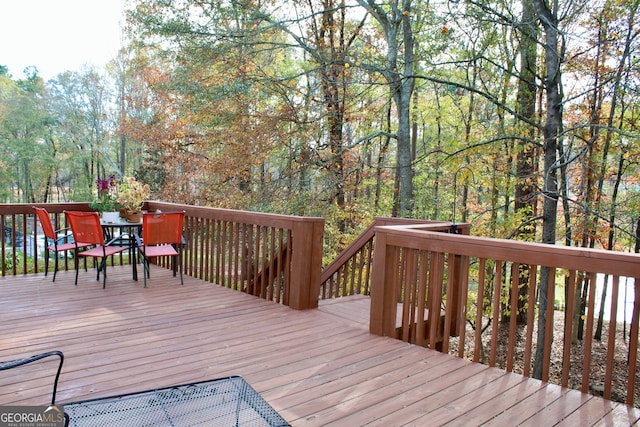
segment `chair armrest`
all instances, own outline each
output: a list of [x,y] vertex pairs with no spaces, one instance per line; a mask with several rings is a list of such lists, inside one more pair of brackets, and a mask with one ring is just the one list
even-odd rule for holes
[[130,243],[133,238],[130,233],[124,233],[111,238],[109,241],[105,242],[105,246],[131,246],[131,243]]
[[[55,235],[64,234],[64,236],[59,237],[55,240],[56,244],[63,243],[71,243],[67,241],[69,238],[73,238],[73,235],[70,228],[63,228],[54,231]],[[52,241],[55,239],[46,239]]]
[[62,352],[56,350],[19,359],[12,360],[3,362],[0,362],[0,371],[9,369],[25,365],[48,357],[53,356],[58,356],[60,360],[54,382],[52,396],[52,405],[55,405],[55,398],[57,390],[57,386],[63,363],[64,357]]

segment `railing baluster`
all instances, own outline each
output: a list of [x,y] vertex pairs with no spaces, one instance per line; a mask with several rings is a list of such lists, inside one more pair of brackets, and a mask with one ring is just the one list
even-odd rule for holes
[[348,262],[346,284],[346,290],[345,295],[353,295],[354,293],[355,272],[357,267],[356,266],[356,258],[354,255]]
[[629,357],[627,371],[628,378],[627,385],[627,391],[626,402],[629,406],[634,404],[635,386],[637,363],[638,341],[639,330],[640,302],[639,298],[640,294],[639,288],[640,284],[640,278],[635,277],[634,279],[634,301],[632,319],[630,331],[629,350]]
[[496,363],[498,338],[500,306],[501,302],[503,272],[503,265],[502,261],[496,261],[494,270],[493,303],[492,325],[491,346],[490,351],[489,366],[494,367]]
[[419,280],[418,286],[417,307],[416,334],[416,344],[423,346],[426,344],[426,326],[425,311],[428,309],[427,304],[427,291],[429,271],[429,253],[426,251],[420,251],[419,261],[419,272],[418,276]]
[[589,390],[589,379],[592,353],[593,333],[593,326],[595,314],[596,282],[597,277],[595,273],[588,274],[589,288],[587,307],[587,316],[585,330],[585,336],[583,361],[582,384],[581,391],[586,394]]
[[2,223],[3,231],[3,238],[0,244],[1,245],[1,249],[0,254],[2,257],[0,260],[1,269],[2,271],[2,276],[6,276],[6,252],[5,239],[6,241],[5,228],[6,220],[5,215],[0,215],[0,222]]
[[15,214],[11,216],[11,222],[12,234],[11,238],[12,246],[12,257],[14,261],[12,264],[12,274],[15,276],[17,273],[17,266],[18,262],[16,247],[16,219]]
[[284,261],[283,257],[285,253],[285,247],[284,230],[279,227],[278,232],[277,264],[276,277],[275,275],[276,285],[275,289],[276,295],[276,301],[281,303],[282,296],[284,291],[282,278],[283,276],[283,269]]
[[410,249],[401,248],[402,255],[401,264],[397,271],[400,285],[397,288],[399,294],[396,302],[402,303],[402,310],[400,323],[401,327],[400,331],[402,335],[402,341],[411,342],[410,329],[412,319],[411,318],[410,311],[412,308],[413,290],[414,290],[407,274],[413,274],[408,270],[413,267],[411,263]]
[[364,288],[362,291],[365,295],[369,295],[370,291],[371,276],[373,257],[373,238],[366,243],[366,269],[365,282]]
[[[285,298],[282,302],[286,305],[290,305],[290,301],[289,299],[292,292],[291,287],[291,271],[288,267],[284,272],[285,280]],[[286,241],[287,245],[286,255],[285,260],[286,258],[285,265],[290,266],[292,263],[292,253],[293,241],[292,230],[286,230],[287,237]]]
[[535,315],[535,304],[537,284],[537,274],[538,266],[534,265],[529,265],[529,280],[527,316],[526,338],[525,343],[525,350],[523,362],[524,367],[523,371],[523,375],[530,376],[531,361],[533,342],[533,330]]
[[[197,245],[197,233],[194,226],[194,218],[188,217],[185,222],[185,234],[187,234],[186,238],[189,243],[187,250],[186,263],[183,267],[187,275],[193,275],[195,270],[194,269],[194,245]],[[162,265],[166,267],[168,262],[166,258],[165,258]]]
[[474,349],[473,362],[480,362],[480,356],[483,352],[482,333],[482,324],[484,304],[485,280],[486,258],[479,258],[478,267],[478,283],[476,303],[476,321],[474,343]]
[[204,259],[204,275],[203,280],[210,282],[212,277],[211,272],[212,274],[211,266],[212,268],[212,247],[213,243],[212,226],[212,222],[209,218],[205,218],[203,225],[203,235],[205,242],[205,247],[203,255]]
[[457,300],[458,293],[455,288],[460,284],[456,283],[459,279],[458,270],[458,256],[452,254],[448,254],[448,266],[446,290],[446,296],[445,315],[442,342],[442,352],[448,353],[449,343],[452,327],[457,317],[457,304],[460,304]]
[[231,286],[232,289],[236,290],[240,289],[240,283],[241,275],[239,272],[241,253],[241,242],[244,236],[242,224],[238,223],[234,223],[234,236],[233,242],[234,242],[232,251],[233,253],[233,258],[232,262],[233,268],[233,282]]
[[515,347],[516,345],[516,330],[518,313],[519,287],[520,279],[519,274],[520,268],[519,264],[514,262],[515,263],[511,263],[510,276],[511,288],[510,293],[511,297],[510,299],[509,322],[509,335],[507,352],[506,371],[511,372],[513,371]]
[[215,258],[214,265],[211,267],[215,270],[212,273],[212,281],[215,283],[221,284],[221,260],[222,254],[220,245],[221,245],[221,220],[214,220],[213,224],[214,228],[213,237],[214,235],[214,250]]
[[428,294],[429,306],[428,318],[429,330],[429,336],[428,338],[429,348],[434,349],[436,348],[438,336],[440,331],[441,315],[441,307],[442,289],[444,273],[444,254],[441,252],[431,252],[430,257],[430,270]]
[[206,226],[205,219],[199,218],[197,220],[198,227],[199,245],[199,253],[196,257],[198,264],[198,278],[204,279],[205,275],[206,267],[206,262],[207,242]]
[[459,337],[458,352],[460,358],[464,357],[466,334],[467,302],[468,304],[469,274],[470,265],[468,256],[460,256],[459,268],[460,272],[459,284],[460,288],[459,293],[459,302],[457,302],[458,309],[457,328],[458,328],[457,335]]
[[21,214],[22,219],[21,223],[22,223],[21,231],[23,236],[22,240],[22,244],[23,262],[23,270],[25,273],[28,271],[27,248],[27,241],[28,243],[27,234],[27,214]]
[[274,285],[274,270],[276,265],[274,263],[276,260],[277,254],[275,242],[275,231],[273,228],[269,228],[269,232],[270,240],[269,244],[268,257],[267,261],[269,266],[268,273],[268,286],[267,299],[273,300],[275,292]]
[[[32,246],[33,254],[33,270],[34,274],[39,274],[39,265],[38,261],[39,257],[38,243],[37,239],[38,233],[38,224],[37,219],[35,215],[31,216],[32,220],[33,228],[33,242]],[[46,244],[46,241],[43,243]],[[44,247],[43,250],[44,253]]]
[[565,326],[563,352],[562,374],[561,381],[561,386],[568,387],[568,382],[570,370],[570,364],[571,348],[573,336],[572,330],[576,299],[575,297],[576,293],[576,287],[578,284],[576,280],[576,270],[570,270],[567,284],[568,296],[565,309],[567,322]]
[[[365,258],[366,244],[357,252],[357,256],[358,262],[357,261],[358,270],[357,277],[356,281],[354,285],[354,294],[363,294],[362,283],[363,285],[363,276],[365,273],[365,264],[364,260]],[[355,260],[355,255],[354,258]]]
[[[613,375],[616,333],[617,325],[617,317],[618,297],[620,280],[620,276],[613,276],[612,284],[611,303],[610,310],[611,316],[609,320],[609,325],[607,349],[606,368],[604,390],[603,396],[607,399],[611,399],[611,394]],[[604,283],[603,286],[606,287],[608,283]]]
[[553,340],[554,312],[555,286],[556,268],[549,268],[547,279],[547,283],[543,285],[547,286],[547,294],[546,321],[544,341],[544,350],[542,372],[542,381],[548,382],[550,365],[551,345]]

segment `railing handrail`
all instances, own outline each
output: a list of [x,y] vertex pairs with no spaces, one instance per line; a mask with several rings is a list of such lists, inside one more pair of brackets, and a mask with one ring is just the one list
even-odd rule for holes
[[331,262],[323,269],[320,278],[320,283],[324,283],[334,274],[353,256],[368,242],[374,237],[376,224],[375,222],[366,229]]
[[186,215],[196,216],[204,218],[215,219],[234,222],[240,222],[253,225],[270,226],[284,228],[292,228],[292,223],[324,222],[324,219],[320,217],[307,217],[258,212],[209,207],[203,207],[190,205],[156,201],[146,201],[144,208],[149,211],[158,209],[165,210],[185,210]]
[[32,206],[46,208],[47,212],[52,214],[54,213],[58,214],[62,213],[66,210],[87,211],[92,211],[87,202],[65,202],[61,203],[50,203],[6,204],[0,204],[0,215],[31,214],[33,214]]
[[471,256],[481,256],[491,252],[491,258],[506,261],[539,265],[549,267],[629,277],[640,278],[640,254],[591,248],[575,247],[484,237],[439,233],[410,226],[382,226],[375,229],[379,232],[386,232],[388,244],[424,250],[436,250],[440,252],[455,251],[456,255]]

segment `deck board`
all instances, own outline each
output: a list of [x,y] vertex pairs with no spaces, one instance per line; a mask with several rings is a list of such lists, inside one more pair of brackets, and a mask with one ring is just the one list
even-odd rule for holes
[[[293,426],[337,425],[474,425],[553,425],[621,425],[633,423],[640,417],[637,409],[463,360],[389,338],[368,334],[368,302],[361,297],[322,303],[319,309],[300,311],[185,276],[184,286],[165,269],[154,268],[146,289],[131,280],[131,270],[126,267],[109,268],[106,290],[91,272],[80,272],[79,285],[73,286],[74,272],[60,272],[55,283],[41,275],[32,275],[0,278],[1,310],[0,361],[57,349],[66,355],[57,398],[58,403],[241,374]],[[49,399],[54,361],[19,371],[4,371],[0,377],[0,404],[44,404]]]

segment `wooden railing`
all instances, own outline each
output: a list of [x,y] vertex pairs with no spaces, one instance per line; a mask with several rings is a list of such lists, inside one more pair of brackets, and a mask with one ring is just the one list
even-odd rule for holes
[[321,269],[324,220],[320,218],[300,217],[180,205],[158,202],[150,202],[144,207],[150,211],[159,209],[165,211],[186,210],[185,235],[188,243],[184,255],[185,274],[282,303],[296,309],[317,308],[317,285]]
[[[160,210],[164,211],[185,210],[185,244],[183,252],[184,273],[200,279],[222,285],[300,309],[317,307],[317,286],[321,269],[324,220],[320,218],[309,218],[209,208],[150,201],[143,208],[150,211]],[[32,209],[33,205],[45,207],[51,215],[55,229],[66,227],[63,211],[68,210],[91,211],[88,203],[66,203],[62,204],[20,204],[0,205],[0,220],[4,227],[4,238],[0,244],[1,266],[2,276],[42,272],[42,235]],[[73,269],[73,263],[69,257],[65,257],[59,269]],[[119,262],[130,262],[126,256],[120,256]],[[159,260],[160,264],[169,265],[167,260]]]
[[401,225],[420,225],[432,231],[459,234],[469,234],[470,227],[467,223],[459,224],[445,222],[410,219],[376,217],[371,225],[366,229],[328,265],[323,270],[320,277],[320,286],[319,299],[327,299],[359,294],[370,295],[371,267],[373,259],[375,229],[380,226]]
[[[45,207],[51,215],[54,229],[59,230],[67,227],[63,214],[64,210],[91,211],[87,203],[68,203],[64,204],[0,204],[0,222],[3,227],[4,234],[0,246],[0,272],[2,276],[32,273],[38,273],[44,270],[44,261],[40,259],[43,255],[43,247],[44,241],[43,234],[35,216],[32,206]],[[63,270],[74,269],[74,264],[68,253],[62,259],[59,268]],[[71,235],[70,229],[63,232]]]
[[[184,274],[301,309],[317,307],[318,298],[330,298],[359,293],[371,295],[371,333],[394,337],[529,376],[533,375],[534,367],[540,368],[535,376],[587,392],[602,387],[604,397],[611,399],[616,379],[624,377],[625,401],[632,404],[639,397],[635,390],[640,302],[634,302],[627,348],[616,352],[617,312],[618,291],[624,280],[631,280],[635,294],[640,284],[640,256],[634,254],[546,245],[468,236],[469,225],[376,218],[376,222],[321,273],[323,222],[322,218],[307,218],[207,208],[150,201],[144,206],[148,211],[186,210],[184,261]],[[42,247],[37,241],[41,234],[30,204],[0,205],[0,218],[4,233],[0,246],[2,276],[43,272]],[[595,283],[603,276],[612,276],[610,320],[604,347],[606,372],[603,384],[592,384],[591,373],[596,346],[593,337],[596,303]],[[86,202],[61,204],[36,204],[47,208],[56,228],[64,228],[64,210],[91,210]],[[554,314],[554,291],[559,282],[567,286],[566,312],[559,317]],[[538,292],[541,288],[547,291],[546,318],[539,322]],[[562,336],[553,336],[554,321],[562,320]],[[580,346],[572,345],[577,327],[584,338]],[[60,269],[73,269],[73,261],[65,256]],[[553,348],[562,354],[560,363],[552,363]],[[545,324],[545,334],[538,338],[540,324]],[[517,323],[518,318],[527,320],[524,326]],[[125,255],[119,262],[130,262]],[[160,264],[169,265],[168,260],[160,260]]]
[[[635,254],[529,243],[432,232],[420,226],[376,227],[375,232],[376,246],[372,274],[370,331],[374,334],[397,337],[406,341],[433,348],[440,342],[442,351],[449,352],[455,343],[457,355],[531,377],[535,366],[545,382],[556,379],[562,386],[576,388],[586,393],[601,386],[604,398],[611,399],[615,381],[624,377],[622,388],[627,391],[623,399],[630,405],[638,398],[635,387],[637,365],[639,301],[635,300],[627,348],[616,352],[616,333],[621,328],[616,315],[619,288],[625,278],[629,278],[637,295],[640,282],[640,256]],[[592,356],[596,346],[593,339],[596,298],[596,281],[605,275],[612,277],[610,319],[604,350],[607,356],[596,368],[605,367],[604,384],[593,384],[590,375],[594,366]],[[569,289],[565,313],[554,316],[554,294],[557,283],[563,283]],[[539,289],[547,290],[546,315],[542,320],[545,328],[538,328],[540,308],[536,303]],[[584,338],[581,346],[572,345],[575,328],[581,328]],[[577,289],[587,289],[584,301],[584,315],[576,299]],[[563,321],[563,335],[554,335],[554,321]],[[552,363],[552,349],[556,349],[562,354],[560,363]],[[526,326],[517,324],[518,314],[526,320]],[[397,319],[398,303],[402,304],[401,319]],[[544,329],[544,335],[538,338],[539,329]],[[544,343],[539,349],[536,342]],[[519,305],[523,312],[516,312]]]

